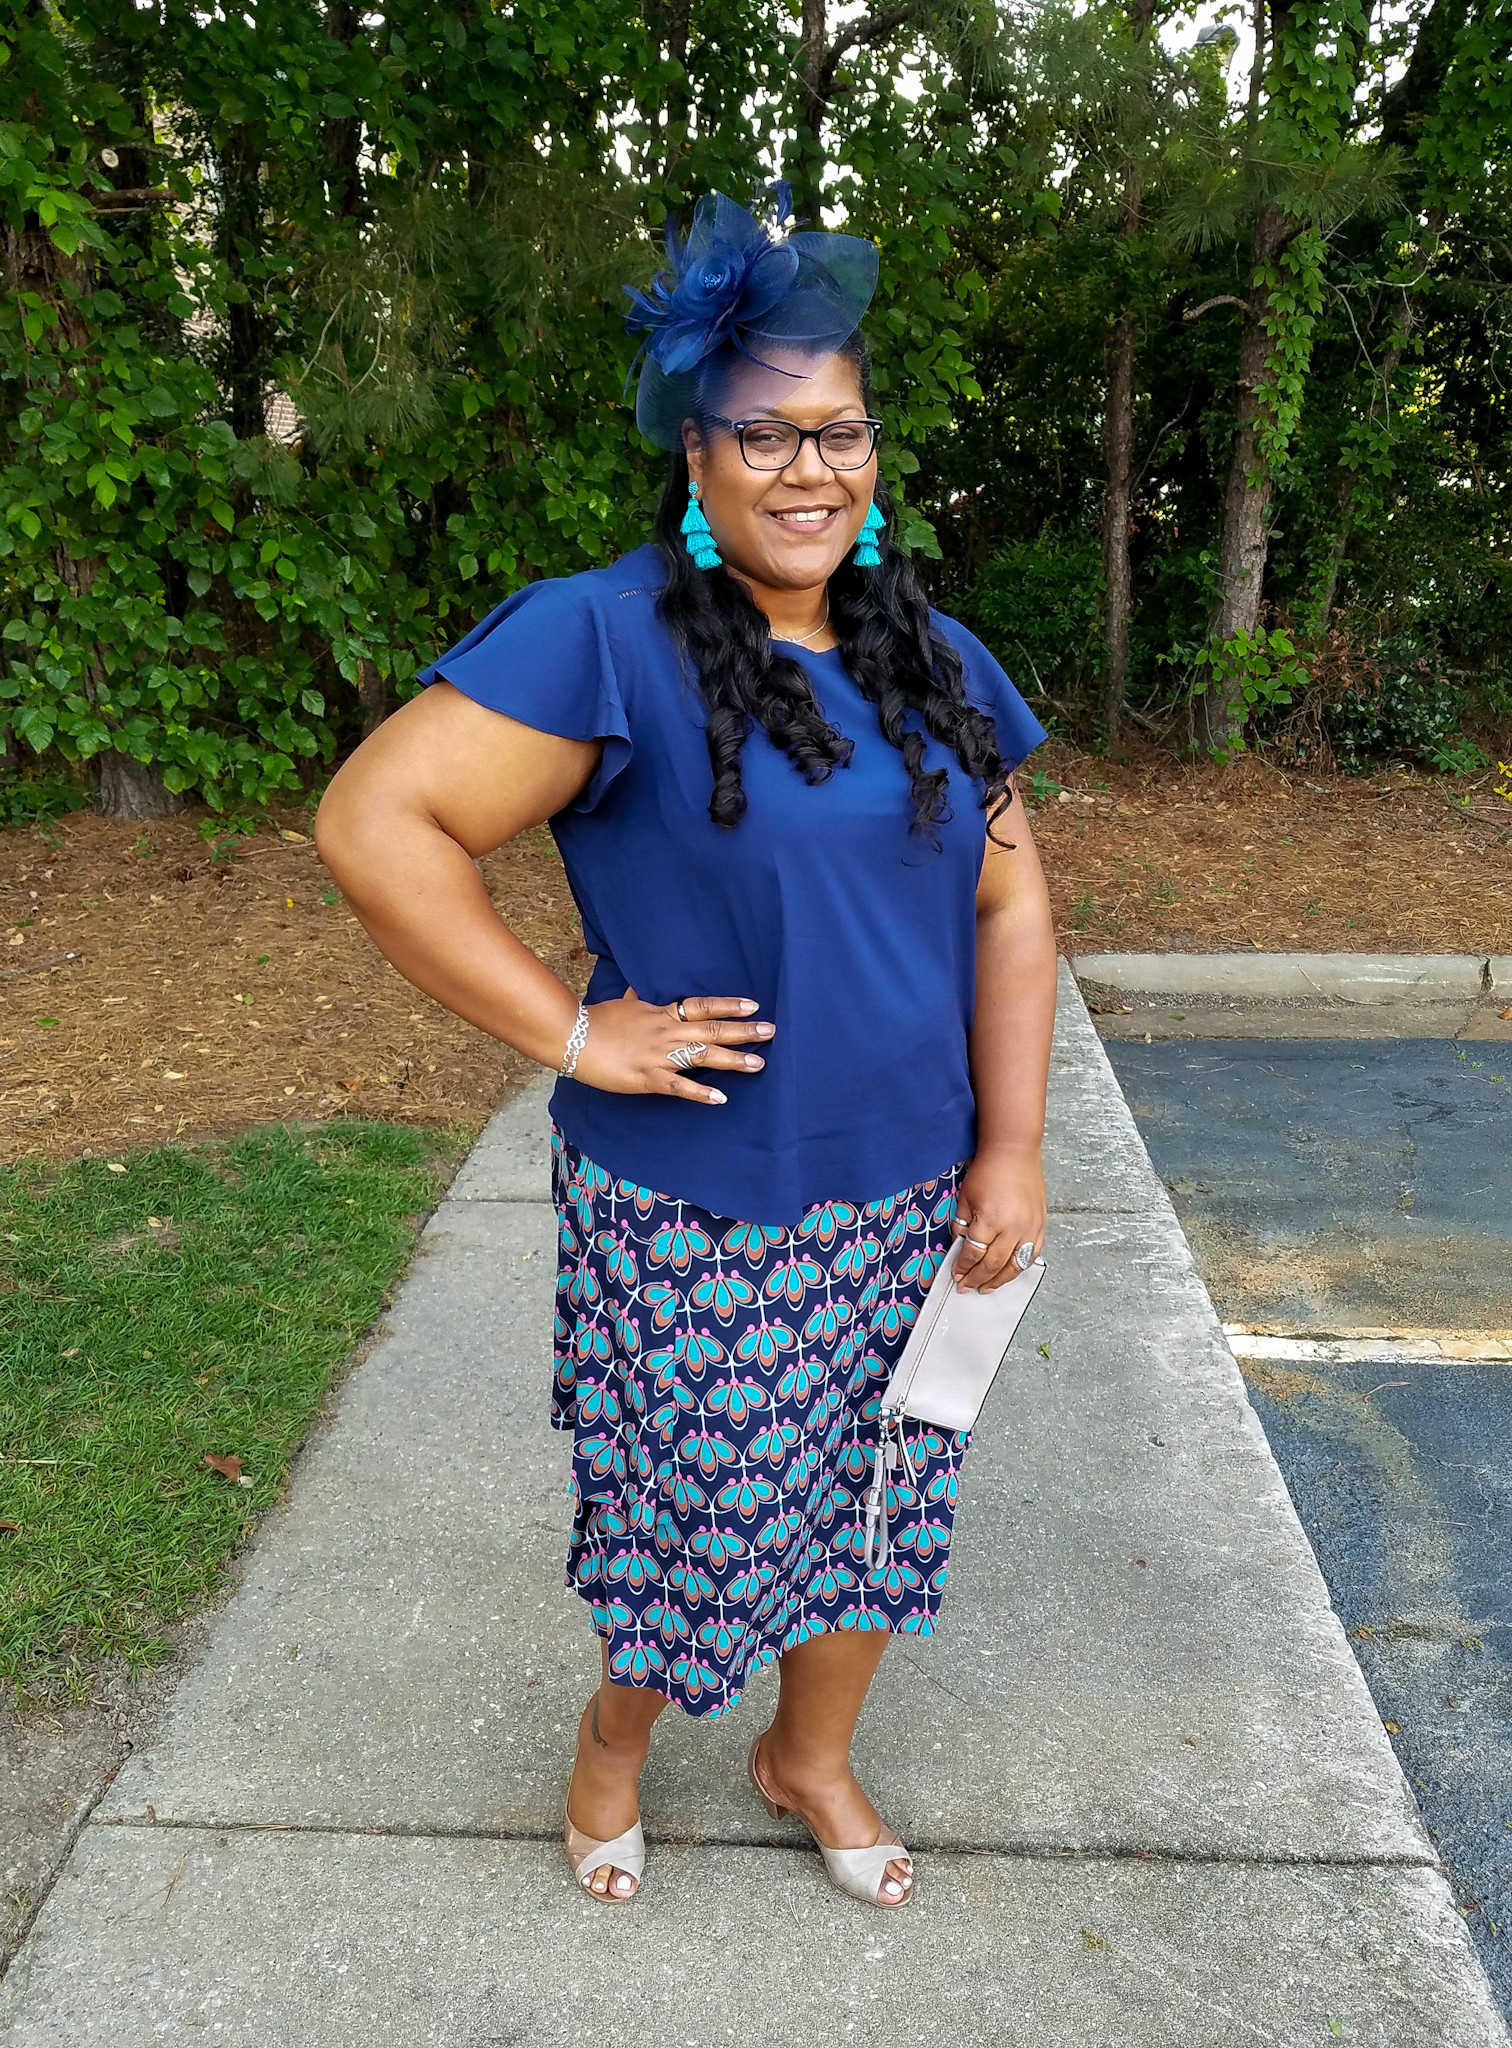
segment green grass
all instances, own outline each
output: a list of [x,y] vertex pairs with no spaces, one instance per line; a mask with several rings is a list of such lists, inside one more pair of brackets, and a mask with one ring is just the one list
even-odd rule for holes
[[[426,1131],[369,1121],[304,1130],[277,1124],[220,1144],[121,1153],[57,1166],[29,1160],[0,1175],[0,1519],[20,1526],[0,1533],[0,1682],[55,1699],[87,1699],[93,1666],[117,1654],[136,1672],[168,1652],[160,1628],[207,1596],[244,1532],[279,1494],[289,1462],[343,1359],[384,1307],[386,1291],[407,1262],[416,1232],[472,1140],[459,1125]],[[204,1464],[205,1454],[240,1458],[247,1487]]]

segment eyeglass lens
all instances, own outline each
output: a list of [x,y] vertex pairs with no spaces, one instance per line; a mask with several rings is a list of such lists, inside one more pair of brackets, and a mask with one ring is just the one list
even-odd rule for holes
[[[754,466],[774,469],[784,467],[797,453],[801,439],[799,430],[789,423],[778,421],[747,424],[743,436],[743,449],[746,459]],[[838,421],[826,425],[818,436],[821,455],[827,466],[837,469],[860,468],[870,458],[873,442],[872,430],[866,422]]]

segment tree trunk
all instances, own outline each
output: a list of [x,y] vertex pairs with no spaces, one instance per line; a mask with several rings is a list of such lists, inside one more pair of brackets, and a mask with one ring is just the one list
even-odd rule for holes
[[185,794],[167,791],[156,768],[112,749],[93,756],[88,764],[93,809],[99,815],[119,822],[148,820],[183,810],[189,801]]
[[359,661],[359,696],[363,711],[362,736],[366,738],[393,713],[397,706],[397,698],[392,683],[381,676],[376,665],[371,659],[364,657]]
[[[1263,324],[1269,301],[1268,287],[1257,282],[1247,300],[1239,350],[1237,431],[1224,494],[1217,588],[1208,624],[1208,640],[1222,643],[1257,630],[1261,616],[1274,480],[1270,466],[1260,455],[1257,432],[1264,408],[1260,392],[1270,345]],[[1205,751],[1228,753],[1242,736],[1248,706],[1237,680],[1220,688],[1215,679],[1197,701],[1195,728],[1198,745]],[[1276,207],[1261,207],[1255,219],[1252,242],[1252,273],[1273,262],[1292,231],[1288,218]]]
[[803,0],[798,64],[800,88],[799,123],[795,144],[796,158],[792,175],[795,214],[806,217],[814,228],[822,226],[820,210],[824,158],[822,132],[826,108],[821,85],[825,54],[826,0]]
[[1107,478],[1102,535],[1105,655],[1102,682],[1102,708],[1106,734],[1110,744],[1120,736],[1126,694],[1132,590],[1129,542],[1133,441],[1133,399],[1136,341],[1134,313],[1126,308],[1116,324],[1110,352],[1103,434]]
[[1356,479],[1355,472],[1347,470],[1340,473],[1335,532],[1331,538],[1315,605],[1312,627],[1320,637],[1327,632],[1337,593],[1338,584],[1351,536]]
[[[189,798],[166,787],[156,766],[109,747],[89,757],[86,767],[93,811],[109,820],[134,821],[172,814],[185,808]],[[89,597],[100,570],[98,558],[73,558],[60,549],[57,554],[58,576],[73,596],[81,600]],[[94,647],[78,680],[89,703],[96,707],[109,698],[109,679],[99,647]],[[114,730],[115,721],[102,711],[102,723]]]
[[254,130],[245,123],[234,125],[216,155],[220,183],[219,242],[233,285],[228,304],[225,373],[229,421],[239,441],[265,433],[264,373],[265,324],[260,301],[266,285],[256,263],[262,246],[261,158]]
[[[1380,144],[1402,150],[1410,159],[1415,154],[1421,135],[1424,116],[1432,109],[1442,91],[1458,40],[1470,14],[1469,0],[1433,0],[1420,25],[1406,67],[1382,101]],[[1335,527],[1315,602],[1313,626],[1321,636],[1327,630],[1353,531],[1358,479],[1356,470],[1342,470],[1339,483]],[[1380,387],[1389,406],[1392,384],[1420,315],[1420,296],[1410,292],[1404,296],[1399,324],[1400,340],[1393,342],[1384,356],[1379,375]],[[1418,261],[1426,272],[1444,226],[1445,210],[1441,204],[1427,210],[1425,247],[1419,246]]]
[[691,110],[691,92],[686,70],[689,47],[691,0],[671,0],[665,9],[667,58],[682,68],[682,80],[668,83],[662,127],[665,148],[660,170],[660,181],[664,187],[671,186],[677,166],[686,157],[688,145],[687,129]]
[[900,0],[900,4],[854,18],[840,27],[834,43],[826,50],[826,0],[803,0],[797,70],[799,82],[799,115],[794,164],[787,169],[793,187],[795,212],[816,228],[821,226],[822,178],[825,166],[823,124],[836,93],[849,90],[837,77],[839,64],[850,51],[876,47],[913,26],[926,11],[921,0]]
[[[1132,604],[1132,578],[1129,545],[1133,457],[1133,411],[1137,340],[1134,310],[1126,303],[1116,323],[1109,350],[1103,436],[1107,481],[1102,528],[1102,555],[1104,575],[1104,661],[1102,679],[1102,713],[1109,743],[1120,736],[1126,697],[1129,639]],[[1131,146],[1124,160],[1119,226],[1120,244],[1137,234],[1141,217],[1143,167]],[[1133,39],[1137,45],[1148,33],[1156,0],[1135,0],[1130,16]]]
[[[366,211],[360,164],[361,118],[355,115],[330,117],[324,121],[322,139],[326,166],[325,180],[332,211],[340,218],[359,221]],[[333,0],[326,10],[325,33],[350,55],[362,30],[362,9],[348,0]]]

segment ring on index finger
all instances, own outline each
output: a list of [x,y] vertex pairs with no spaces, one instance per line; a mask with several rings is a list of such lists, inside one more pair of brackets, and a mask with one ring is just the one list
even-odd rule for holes
[[684,1005],[685,998],[678,998],[676,1004],[676,1009],[680,1021],[687,1021]]

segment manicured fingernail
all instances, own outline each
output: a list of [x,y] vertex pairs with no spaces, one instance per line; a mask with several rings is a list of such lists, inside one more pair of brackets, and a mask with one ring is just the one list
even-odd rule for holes
[[747,1012],[754,1011],[758,1006],[756,999],[741,999],[739,1006],[743,1011]]
[[743,1064],[749,1068],[760,1068],[765,1065],[760,1055],[747,1054],[743,1056]]
[[713,1102],[724,1104],[728,1099],[723,1092],[716,1090],[711,1090],[708,1099]]

